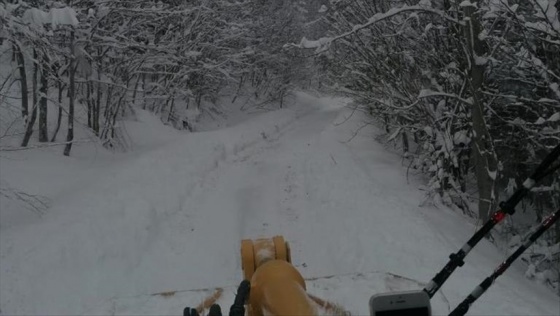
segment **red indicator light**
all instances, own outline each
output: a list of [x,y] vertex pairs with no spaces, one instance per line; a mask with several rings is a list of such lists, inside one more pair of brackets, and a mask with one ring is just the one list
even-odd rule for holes
[[506,216],[505,212],[499,211],[492,216],[494,222],[497,223],[503,220]]

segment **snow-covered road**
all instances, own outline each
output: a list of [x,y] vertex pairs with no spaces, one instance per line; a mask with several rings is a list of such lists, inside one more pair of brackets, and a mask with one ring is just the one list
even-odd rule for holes
[[[96,177],[85,177],[80,184],[58,195],[47,215],[39,220],[19,221],[17,226],[4,222],[0,232],[0,309],[2,314],[180,314],[184,306],[198,304],[209,288],[222,287],[226,289],[221,304],[231,304],[235,286],[241,279],[239,245],[240,239],[266,237],[281,234],[290,242],[294,264],[309,281],[309,291],[343,306],[355,315],[368,315],[367,302],[371,294],[393,290],[420,289],[445,263],[450,252],[456,251],[476,228],[452,211],[418,206],[424,199],[419,180],[413,177],[408,179],[398,157],[373,140],[376,130],[366,126],[354,137],[354,133],[364,123],[361,115],[343,107],[345,100],[314,97],[298,92],[295,104],[289,108],[264,114],[235,126],[213,131],[173,136],[163,145],[117,163],[110,170],[92,169]],[[521,266],[514,266],[471,310],[471,315],[557,315],[560,310],[557,297],[542,286],[524,279]],[[484,240],[432,301],[435,315],[446,314],[506,256]],[[19,167],[14,161],[3,160],[2,169]],[[150,295],[159,292],[176,292],[166,297]],[[2,211],[3,219],[13,219],[15,215]],[[60,182],[68,181],[72,174],[67,174]]]

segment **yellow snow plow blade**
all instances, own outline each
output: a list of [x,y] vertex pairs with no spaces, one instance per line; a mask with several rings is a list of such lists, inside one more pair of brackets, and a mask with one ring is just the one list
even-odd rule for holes
[[249,316],[278,315],[317,315],[317,308],[312,297],[306,293],[306,287],[304,279],[291,263],[291,257],[289,245],[282,236],[276,236],[271,239],[242,240],[241,246],[242,266],[244,278],[250,281],[251,287],[247,310]]

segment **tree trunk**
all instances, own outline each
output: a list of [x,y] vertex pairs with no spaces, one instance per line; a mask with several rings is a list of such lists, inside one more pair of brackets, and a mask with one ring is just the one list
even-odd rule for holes
[[43,62],[41,74],[41,89],[40,87],[41,97],[39,107],[39,142],[48,142],[47,116],[47,102],[48,84],[47,73],[48,69],[47,64],[48,60],[44,60]]
[[469,55],[471,67],[470,72],[470,84],[473,101],[471,111],[473,127],[473,142],[472,142],[476,176],[479,195],[478,211],[480,220],[486,221],[494,208],[497,200],[495,185],[495,181],[497,177],[497,161],[493,147],[491,138],[486,125],[484,117],[484,102],[481,90],[485,80],[484,76],[485,66],[476,63],[476,57],[485,55],[486,51],[484,44],[479,40],[478,35],[481,31],[480,18],[475,12],[475,8],[469,6],[464,9],[466,19],[465,34]]
[[37,94],[38,88],[37,82],[38,78],[38,70],[39,64],[38,66],[37,59],[38,58],[35,48],[33,51],[33,67],[32,88],[32,94],[33,106],[33,110],[36,111],[38,104],[38,98]]
[[14,48],[18,66],[20,78],[21,97],[22,113],[22,117],[24,121],[25,126],[27,125],[28,115],[28,95],[27,78],[25,69],[24,58],[23,54],[19,46],[14,42]]
[[107,120],[111,115],[112,114],[111,110],[111,102],[113,91],[113,86],[109,86],[107,90],[105,107],[104,112],[104,118]]
[[138,77],[134,87],[132,99],[132,104],[134,105],[136,100],[136,96],[139,83],[141,79],[141,75],[138,75]]
[[200,109],[202,98],[202,94],[200,91],[196,96],[196,103],[197,109]]
[[[174,105],[175,97],[173,97],[171,103],[170,109],[168,115],[167,122],[169,122],[172,118],[173,117],[174,119]],[[175,118],[174,121],[175,123]]]
[[86,94],[87,114],[87,118],[88,126],[89,128],[93,128],[93,111],[94,106],[93,102],[91,98],[92,97],[91,92],[91,83],[89,80],[86,84]]
[[234,97],[231,102],[232,103],[234,103],[238,97],[239,95],[244,82],[245,75],[242,75],[240,79],[238,87]]
[[33,88],[32,95],[33,101],[32,114],[30,119],[27,123],[26,130],[21,146],[25,148],[28,144],[31,137],[33,133],[33,129],[37,116],[37,108],[38,104],[37,95],[37,80],[38,66],[36,62],[37,57],[36,50],[33,50],[33,56],[34,60],[33,67],[32,90]]
[[126,92],[123,92],[121,95],[117,104],[117,106],[112,116],[111,121],[111,138],[114,139],[115,135],[115,129],[116,123],[118,116],[118,114],[120,110],[123,106],[123,102],[125,95],[126,97]]
[[63,154],[69,157],[72,146],[72,142],[74,138],[74,131],[73,127],[74,123],[74,109],[75,87],[75,74],[76,68],[75,64],[74,47],[74,31],[71,31],[70,39],[71,57],[70,61],[69,78],[69,89],[68,93],[69,99],[68,125],[67,142]]
[[144,111],[146,108],[146,74],[142,74],[142,86],[143,92],[142,90],[143,96],[143,107]]
[[284,98],[285,94],[285,90],[282,90],[280,93],[280,102],[279,106],[281,110],[283,107]]
[[95,108],[93,117],[93,128],[95,135],[99,136],[100,124],[99,125],[100,111],[102,95],[101,86],[100,80],[101,82],[101,76],[100,72],[102,70],[98,69],[98,75],[97,92]]
[[[403,129],[402,132],[402,141],[403,151],[404,153],[408,153],[409,151],[409,142],[408,135],[406,129]],[[407,123],[403,118],[400,118],[398,119],[399,125],[406,125]]]
[[56,127],[53,135],[51,139],[51,142],[55,142],[58,133],[60,128],[62,117],[62,103],[63,85],[61,81],[59,81],[58,84],[58,114]]

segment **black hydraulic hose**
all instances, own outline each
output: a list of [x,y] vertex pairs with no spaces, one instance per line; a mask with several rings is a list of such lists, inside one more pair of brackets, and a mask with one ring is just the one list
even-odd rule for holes
[[198,312],[195,308],[185,307],[183,311],[183,316],[199,316]]
[[221,307],[217,304],[212,304],[209,309],[208,314],[208,316],[222,316]]
[[245,316],[245,306],[244,308],[245,303],[249,297],[250,289],[250,282],[244,279],[240,284],[238,288],[237,293],[235,297],[234,302],[230,309],[229,316]]

